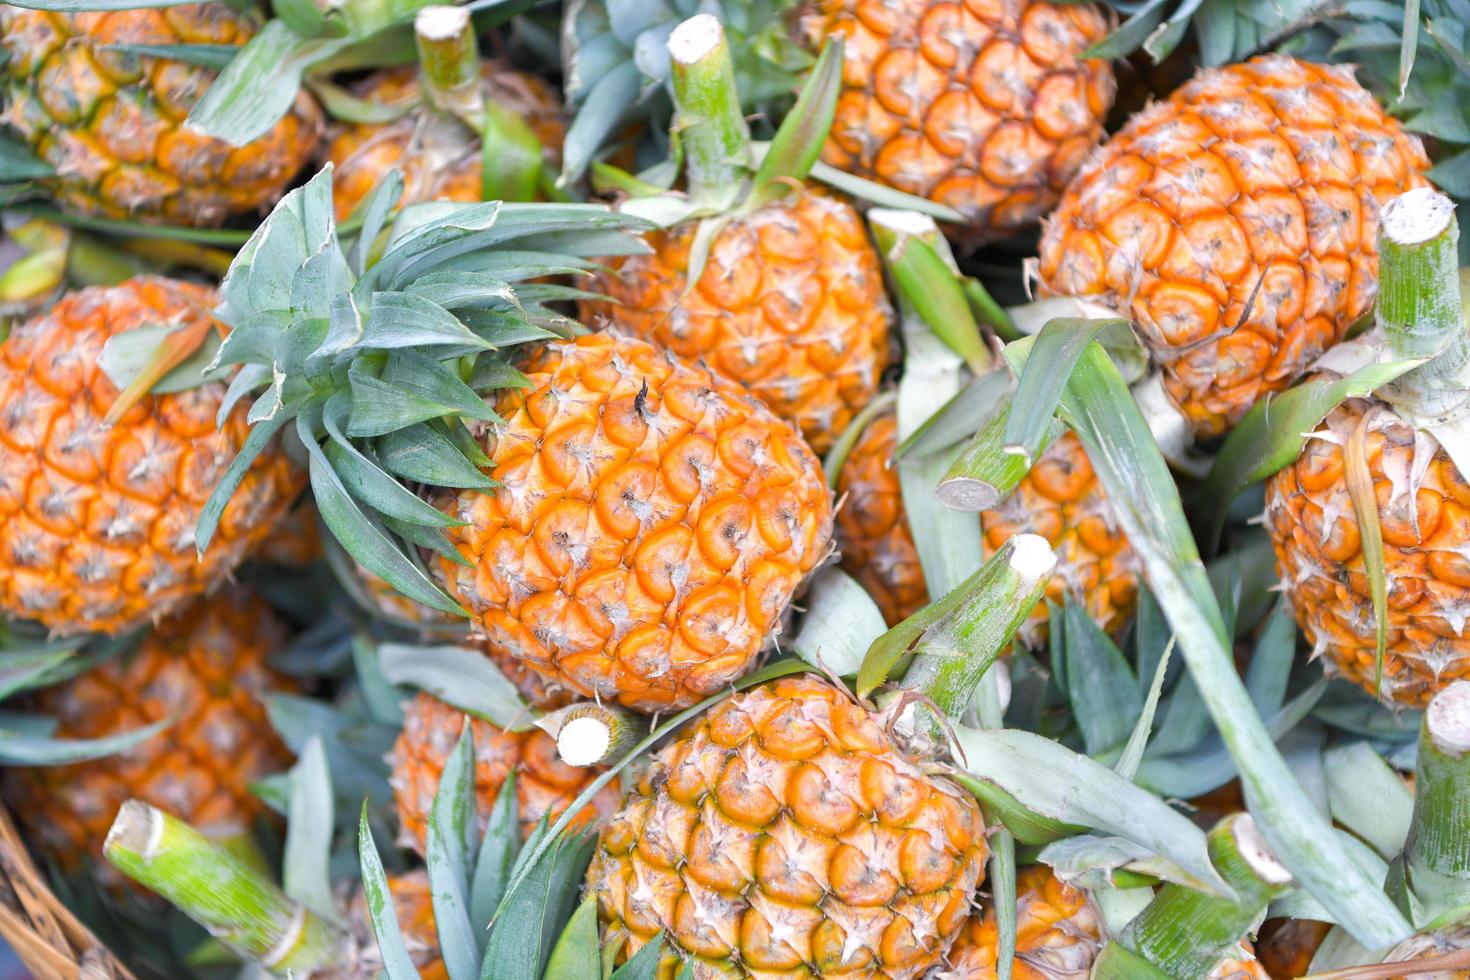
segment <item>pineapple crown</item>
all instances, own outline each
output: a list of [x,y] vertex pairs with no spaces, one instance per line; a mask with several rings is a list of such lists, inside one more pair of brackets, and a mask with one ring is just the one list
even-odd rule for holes
[[636,235],[644,223],[600,206],[575,204],[427,204],[405,209],[387,226],[402,189],[401,177],[392,171],[363,204],[361,230],[345,247],[333,216],[331,166],[282,200],[240,251],[221,285],[217,318],[232,329],[210,366],[240,365],[221,406],[221,419],[249,394],[251,435],[206,505],[197,530],[199,551],[206,549],[223,510],[249,466],[275,433],[292,421],[307,451],[312,488],[323,520],[350,556],[411,599],[450,613],[464,612],[432,583],[414,554],[421,547],[461,561],[441,530],[459,523],[422,500],[412,485],[490,489],[495,483],[479,469],[488,463],[468,425],[498,421],[487,400],[495,391],[526,384],[510,360],[519,345],[571,335],[579,326],[546,304],[586,295],[573,287],[530,280],[588,271],[591,257],[638,254],[647,248]]

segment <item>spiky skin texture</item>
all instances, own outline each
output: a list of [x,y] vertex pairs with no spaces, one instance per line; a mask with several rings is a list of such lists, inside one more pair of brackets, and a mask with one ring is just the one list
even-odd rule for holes
[[1274,980],[1294,980],[1307,974],[1312,960],[1321,944],[1332,927],[1330,923],[1303,919],[1267,920],[1263,926],[1256,946],[1261,964]]
[[291,756],[268,722],[263,699],[269,691],[294,689],[294,681],[267,666],[266,656],[286,639],[286,630],[263,601],[239,590],[226,590],[165,621],[147,634],[136,651],[124,653],[33,697],[29,710],[57,719],[56,738],[85,739],[119,735],[162,721],[172,722],[164,731],[122,753],[73,765],[11,769],[5,799],[31,836],[66,871],[87,863],[107,884],[121,884],[122,876],[101,858],[102,843],[121,803],[133,797],[165,810],[208,833],[243,832],[268,811],[250,791],[250,783],[287,766]]
[[698,223],[690,222],[646,236],[653,253],[623,258],[591,288],[615,302],[583,302],[580,312],[585,323],[610,322],[690,360],[702,360],[719,373],[742,384],[783,418],[797,425],[812,447],[821,454],[877,392],[880,374],[889,362],[892,312],[885,294],[878,258],[856,209],[831,197],[804,190],[728,221],[710,244],[708,257],[696,288],[689,290],[688,271]]
[[[1060,604],[1069,597],[1082,604],[1093,620],[1107,632],[1117,632],[1130,620],[1136,608],[1140,567],[1138,557],[1114,519],[1104,491],[1076,434],[1069,431],[1050,443],[1015,490],[997,507],[980,515],[987,557],[1001,548],[1015,534],[1026,532],[1042,535],[1052,546],[1058,557],[1056,573],[1047,586],[1047,597]],[[1046,639],[1047,604],[1039,603],[1020,632],[1023,639],[1032,646]]]
[[1349,67],[1310,64],[1279,54],[1200,73],[1171,96],[1135,115],[1082,169],[1045,225],[1039,251],[1040,293],[1088,297],[1130,318],[1162,371],[1165,388],[1200,437],[1226,432],[1262,395],[1282,390],[1371,307],[1376,294],[1378,211],[1390,198],[1426,182],[1418,172],[1429,164],[1422,147],[1354,80]]
[[67,210],[112,218],[204,226],[218,225],[230,216],[254,212],[273,203],[312,156],[323,125],[322,112],[308,94],[300,93],[289,112],[263,136],[239,148],[186,129],[185,118],[216,76],[212,71],[180,61],[107,50],[111,45],[244,45],[259,27],[259,18],[220,2],[163,8],[65,14],[0,5],[0,49],[9,59],[2,67],[7,107],[3,118],[58,175],[42,181]]
[[[377,72],[356,85],[353,95],[375,104],[404,109],[403,115],[387,123],[348,123],[333,128],[323,156],[337,167],[332,186],[338,220],[345,219],[372,190],[388,170],[398,168],[404,180],[403,204],[440,200],[471,202],[482,200],[482,148],[479,138],[455,119],[438,119],[421,104],[420,87],[414,67],[401,67]],[[481,69],[483,97],[523,118],[540,143],[548,163],[558,168],[567,125],[563,108],[554,88],[538,76],[515,70],[496,60],[484,60]]]
[[1376,629],[1361,531],[1349,487],[1344,448],[1355,435],[1362,440],[1383,539],[1388,621],[1380,700],[1392,706],[1423,707],[1438,689],[1470,675],[1470,485],[1442,448],[1378,402],[1352,399],[1335,409],[1307,442],[1299,458],[1267,481],[1266,515],[1286,591],[1304,633],[1327,670],[1375,693]]
[[161,618],[215,586],[267,536],[305,482],[299,468],[274,443],[254,462],[220,521],[213,543],[202,558],[196,554],[195,530],[203,505],[247,438],[247,405],[241,402],[218,428],[215,420],[227,386],[221,380],[179,393],[143,396],[112,428],[102,422],[119,392],[98,364],[106,340],[144,325],[189,325],[209,316],[215,294],[201,287],[163,278],[142,277],[111,287],[93,287],[69,294],[46,314],[17,327],[0,346],[0,613],[40,622],[55,633],[118,632]]
[[1108,35],[1108,21],[1096,5],[1039,3],[1034,0],[966,0],[962,3],[916,0],[816,0],[802,22],[809,47],[818,48],[829,34],[841,34],[846,41],[842,89],[833,126],[822,155],[825,161],[849,172],[953,207],[967,218],[961,237],[973,245],[1008,236],[1034,223],[1055,204],[1067,184],[1105,135],[1103,124],[1114,99],[1115,81],[1108,60],[1079,58],[1082,51]]
[[898,473],[892,460],[898,444],[896,417],[890,411],[873,420],[864,430],[844,462],[836,488],[841,504],[837,513],[836,538],[844,570],[856,578],[878,605],[890,627],[928,604],[926,584],[904,506]]
[[676,975],[679,955],[693,958],[695,978],[796,976],[916,978],[940,961],[966,920],[970,897],[982,878],[986,850],[984,821],[974,800],[944,778],[927,774],[896,747],[878,719],[828,682],[803,676],[786,678],[734,695],[714,708],[656,755],[617,815],[604,828],[586,880],[596,896],[606,942],[618,943],[622,960],[664,931],[672,948],[659,968],[664,980]]
[[[538,727],[519,732],[504,731],[483,720],[473,719],[471,723],[475,747],[475,800],[481,833],[487,825],[493,804],[510,772],[514,769],[518,810],[523,836],[528,836],[545,813],[556,819],[603,769],[570,767],[560,760],[554,739]],[[405,704],[404,726],[389,757],[391,777],[401,829],[400,842],[421,854],[425,853],[427,820],[443,769],[459,738],[467,716],[462,711],[423,692]],[[618,801],[616,792],[610,784],[574,819],[573,826],[583,826],[614,811]]]
[[492,652],[510,656],[575,692],[649,712],[686,707],[726,686],[749,668],[804,578],[830,551],[832,504],[818,461],[794,429],[732,382],[639,340],[601,333],[544,346],[521,367],[529,386],[501,392],[494,408],[504,422],[487,430],[482,447],[493,463],[485,471],[500,484],[494,491],[444,491],[439,505],[467,523],[445,530],[469,566],[438,557],[435,566],[448,591],[469,611]]
[[[425,870],[417,869],[406,873],[389,877],[387,881],[394,905],[395,915],[406,948],[422,980],[448,980],[447,968],[441,956],[429,877]],[[343,970],[341,980],[380,975],[381,957],[377,952],[377,945],[365,894],[360,889],[353,897],[349,918],[356,931],[365,941],[361,966],[368,970]],[[330,974],[331,980],[339,980],[335,974]]]
[[[1016,889],[1016,952],[1012,965],[1011,980],[1086,980],[1100,946],[1101,924],[1099,915],[1086,893],[1061,881],[1043,864],[1019,870]],[[947,965],[930,980],[996,980],[999,948],[997,921],[993,901],[983,915],[972,914],[947,958]]]

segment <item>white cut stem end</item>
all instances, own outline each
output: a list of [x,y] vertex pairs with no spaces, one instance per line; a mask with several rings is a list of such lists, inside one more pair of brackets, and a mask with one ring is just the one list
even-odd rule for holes
[[955,477],[943,481],[935,488],[934,495],[939,502],[950,509],[966,512],[979,512],[987,510],[999,503],[1000,496],[991,484],[968,477]]
[[135,800],[128,800],[122,804],[104,842],[104,850],[115,843],[137,854],[146,861],[157,854],[164,827],[164,823],[161,813],[145,803]]
[[435,5],[421,8],[415,16],[414,26],[417,34],[429,41],[446,41],[457,37],[468,29],[470,24],[470,13],[466,8],[446,5]]
[[1430,241],[1447,230],[1453,220],[1454,204],[1450,198],[1428,186],[1409,191],[1391,200],[1384,206],[1381,217],[1383,234],[1391,241],[1399,245],[1410,246]]
[[1436,694],[1427,710],[1426,723],[1430,737],[1437,748],[1446,754],[1458,758],[1470,752],[1470,681],[1457,681]]
[[901,233],[921,237],[939,233],[938,225],[932,217],[910,210],[883,208],[871,208],[868,212],[869,221]]
[[1032,581],[1040,579],[1051,574],[1057,564],[1057,557],[1050,543],[1042,536],[1030,533],[1021,533],[1011,539],[1014,549],[1009,562],[1010,568],[1025,579]]
[[1273,885],[1283,885],[1293,880],[1290,871],[1276,858],[1252,817],[1248,814],[1242,814],[1234,821],[1233,832],[1240,855],[1260,878]]
[[601,762],[610,748],[613,735],[606,722],[594,717],[585,716],[572,719],[562,726],[557,736],[558,753],[566,764],[576,767],[587,767]]
[[675,62],[687,65],[697,62],[715,50],[723,38],[723,27],[717,18],[709,14],[699,14],[682,22],[672,33],[667,43],[668,52]]

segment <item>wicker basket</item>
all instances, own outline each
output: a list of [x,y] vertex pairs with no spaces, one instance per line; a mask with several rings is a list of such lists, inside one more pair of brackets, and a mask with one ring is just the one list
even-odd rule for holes
[[38,980],[135,980],[134,976],[52,893],[43,874],[36,867],[7,811],[0,806],[0,936]]

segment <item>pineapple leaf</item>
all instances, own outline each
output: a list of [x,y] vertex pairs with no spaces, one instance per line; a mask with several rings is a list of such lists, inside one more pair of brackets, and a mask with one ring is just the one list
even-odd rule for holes
[[655,938],[646,943],[622,966],[615,970],[611,975],[610,980],[656,980],[660,961],[666,945],[666,935],[661,931]]
[[473,922],[488,923],[505,894],[505,890],[521,848],[519,800],[515,785],[516,773],[512,769],[503,783],[492,807],[480,847],[471,887],[471,917]]
[[1069,600],[1061,612],[1065,619],[1067,690],[1073,713],[1089,754],[1120,748],[1131,735],[1135,720],[1139,718],[1143,709],[1137,679],[1118,648],[1081,605]]
[[202,67],[217,71],[224,69],[241,49],[238,45],[222,44],[180,44],[113,44],[101,46],[101,50],[115,54],[168,60]]
[[506,730],[517,731],[531,728],[532,717],[513,684],[479,651],[457,646],[414,646],[386,643],[379,648],[381,671],[394,684],[411,686],[425,691],[453,706]]
[[[636,102],[642,83],[637,64],[629,61],[618,65],[595,82],[587,92],[585,99],[567,131],[564,139],[562,172],[557,182],[557,187],[566,187],[580,179],[610,136],[618,127],[629,107]],[[589,57],[588,47],[582,47],[582,58]],[[570,102],[572,96],[569,81],[568,96]]]
[[435,925],[444,962],[451,980],[472,980],[477,976],[480,957],[479,931],[470,921],[467,891],[476,845],[475,789],[474,785],[475,749],[470,719],[466,716],[455,748],[447,758],[431,806],[427,828],[426,862],[430,883]]
[[1044,326],[1029,349],[1027,364],[1032,369],[1020,371],[1005,431],[1006,453],[1020,455],[1027,469],[1045,447],[1056,409],[1074,367],[1088,346],[1103,333],[1110,330],[1132,331],[1128,321],[1120,319],[1083,319],[1059,318],[1050,321]]
[[494,414],[480,397],[446,365],[414,351],[400,350],[390,357],[381,378],[371,375],[361,361],[355,361],[349,370],[352,404],[348,433],[355,437],[381,436],[413,424],[448,415],[458,415],[488,421],[494,419]]
[[64,765],[97,759],[126,751],[152,738],[171,726],[178,719],[170,717],[141,728],[122,733],[94,739],[57,739],[24,730],[11,719],[0,720],[0,764],[7,766],[47,766]]
[[417,548],[440,555],[464,567],[473,567],[473,562],[460,554],[450,541],[442,528],[428,527],[414,523],[408,523],[387,515],[380,515],[384,526],[396,535],[413,548]]
[[596,845],[596,835],[587,834],[552,836],[546,832],[544,823],[532,840],[541,839],[538,846],[547,846],[546,858],[527,867],[523,878],[505,897],[493,925],[480,974],[482,980],[539,980],[556,938],[578,902],[582,878]]
[[353,636],[351,646],[354,670],[365,705],[372,720],[396,730],[401,728],[403,723],[402,694],[395,689],[382,672],[376,645],[369,635],[358,633]]
[[858,582],[837,567],[829,567],[819,572],[812,582],[806,598],[806,611],[797,635],[790,645],[791,652],[817,668],[839,677],[856,676],[868,648],[886,631],[883,615],[872,598]]
[[325,919],[341,924],[333,896],[328,866],[333,825],[333,800],[331,776],[321,738],[313,735],[306,743],[288,776],[287,831],[282,866],[284,892]]
[[[125,391],[150,367],[150,363],[170,337],[187,328],[176,325],[145,325],[107,338],[97,364],[120,391]],[[222,343],[217,333],[208,330],[199,340],[194,349],[170,367],[146,389],[146,393],[165,394],[190,390],[228,377],[231,369],[218,367],[207,371]]]
[[428,527],[464,526],[463,522],[441,511],[407,489],[397,480],[381,469],[375,461],[355,447],[342,431],[341,426],[350,413],[349,399],[345,392],[338,392],[329,399],[322,421],[330,439],[323,448],[334,470],[354,497],[384,515],[403,522]]
[[1148,744],[1148,738],[1155,720],[1160,698],[1168,673],[1170,658],[1174,648],[1172,637],[1157,662],[1143,705],[1129,738],[1112,769],[1124,778],[1132,780],[1136,774]]
[[597,916],[597,900],[590,895],[579,905],[559,937],[548,961],[546,970],[541,980],[581,980],[602,975]]
[[841,91],[844,48],[844,38],[840,34],[829,37],[797,100],[772,139],[753,179],[743,208],[753,211],[788,192],[792,182],[803,182],[819,157],[835,118],[837,102]]
[[481,198],[485,200],[529,201],[535,199],[540,185],[543,166],[543,148],[527,121],[508,108],[487,101],[483,108],[483,126],[481,130],[482,165],[481,170]]
[[11,183],[46,178],[55,174],[54,168],[40,159],[27,147],[6,133],[0,132],[0,183]]
[[1367,742],[1358,741],[1329,749],[1323,760],[1329,809],[1334,820],[1365,841],[1385,860],[1391,860],[1401,853],[1411,828],[1414,796],[1401,779]]
[[392,431],[376,441],[379,462],[389,471],[411,481],[447,488],[473,488],[485,490],[493,489],[497,484],[478,468],[486,462],[466,458],[457,444],[429,424],[420,423]]
[[421,976],[413,964],[402,935],[387,878],[368,820],[368,804],[364,799],[359,819],[358,846],[362,882],[366,901],[383,964],[384,971],[389,980],[421,980]]
[[359,203],[355,212],[361,214],[362,221],[356,238],[349,250],[347,260],[356,277],[362,277],[366,271],[368,255],[385,227],[390,215],[401,199],[404,186],[401,173],[396,168],[390,170],[375,186],[366,199]]
[[1122,58],[1136,50],[1147,40],[1163,20],[1166,0],[1148,0],[1129,16],[1118,29],[1106,38],[1090,47],[1082,53],[1081,57],[1108,59]]
[[445,345],[488,349],[491,345],[470,331],[463,322],[442,306],[425,296],[406,291],[402,292],[382,292],[373,294],[360,347],[391,349]]
[[1246,673],[1246,686],[1253,702],[1264,717],[1280,710],[1285,702],[1291,670],[1295,660],[1297,626],[1289,604],[1284,598],[1278,600],[1255,645]]
[[252,426],[239,452],[221,477],[201,511],[195,530],[197,553],[202,556],[208,547],[225,508],[255,460],[289,419],[289,414],[281,413],[270,419]]

